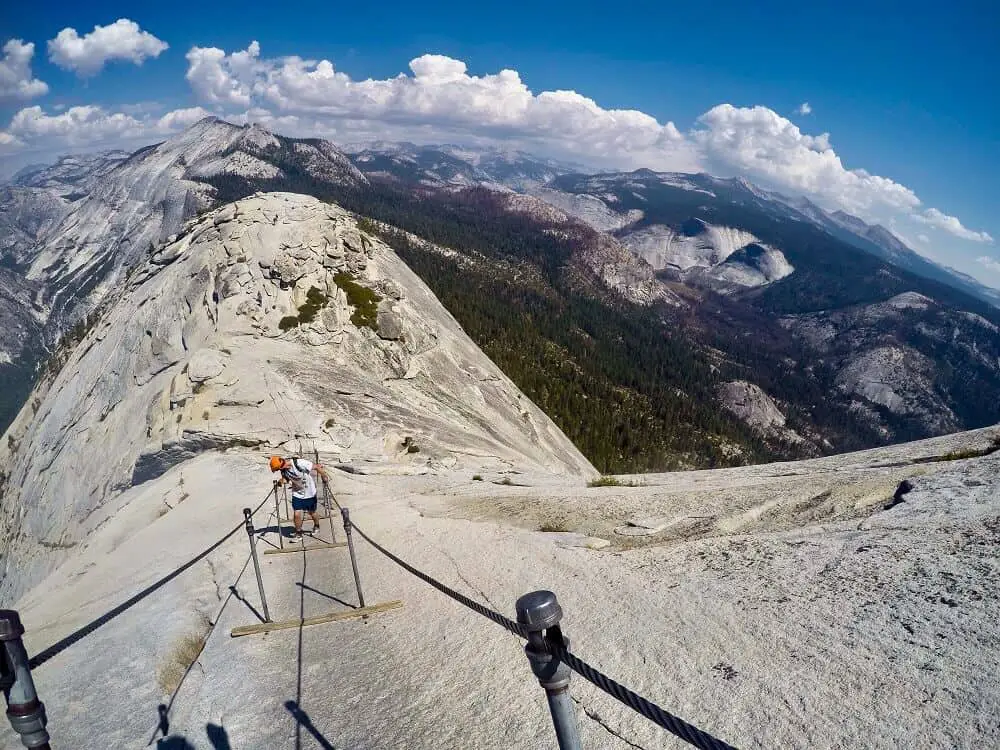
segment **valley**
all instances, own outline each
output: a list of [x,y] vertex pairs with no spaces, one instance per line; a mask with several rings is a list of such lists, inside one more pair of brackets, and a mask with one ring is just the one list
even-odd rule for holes
[[[120,154],[28,172],[16,183],[22,236],[4,256],[14,268],[8,298],[32,301],[37,311],[25,319],[24,303],[10,305],[6,370],[15,386],[7,396],[9,420],[60,336],[98,305],[141,259],[206,208],[266,190],[292,190],[337,203],[364,220],[411,265],[475,340],[604,472],[645,471],[732,465],[826,454],[978,427],[1000,420],[1000,313],[984,300],[886,261],[870,243],[887,235],[861,222],[762,190],[744,180],[640,171],[581,175],[570,166],[524,154],[396,145],[345,155],[326,141],[285,137],[208,118],[179,137],[125,158]],[[754,423],[726,404],[735,388],[754,396],[776,427]],[[599,419],[580,421],[575,415],[596,409]]]

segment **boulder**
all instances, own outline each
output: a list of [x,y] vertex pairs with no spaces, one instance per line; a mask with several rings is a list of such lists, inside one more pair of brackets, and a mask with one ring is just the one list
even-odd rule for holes
[[381,339],[395,341],[401,339],[404,333],[404,326],[401,317],[392,309],[388,307],[383,307],[378,310],[377,317],[377,334]]
[[204,382],[217,377],[224,371],[226,364],[225,356],[220,352],[210,349],[202,349],[195,353],[189,361],[187,374],[190,381],[197,383]]

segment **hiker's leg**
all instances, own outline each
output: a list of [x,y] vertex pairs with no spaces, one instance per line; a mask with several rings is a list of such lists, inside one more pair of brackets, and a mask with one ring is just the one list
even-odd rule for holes
[[320,525],[316,510],[308,512],[314,524],[314,531],[318,531]]
[[301,510],[295,510],[293,516],[294,522],[294,526],[296,533],[300,534],[303,520],[303,515]]

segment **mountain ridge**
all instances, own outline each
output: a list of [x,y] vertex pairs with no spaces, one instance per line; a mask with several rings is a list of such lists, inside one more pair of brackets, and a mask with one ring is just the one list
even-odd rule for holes
[[[600,453],[602,470],[700,466],[706,461],[743,462],[848,449],[931,434],[945,426],[972,428],[995,416],[990,394],[999,394],[995,363],[974,353],[994,350],[993,333],[963,314],[998,320],[996,310],[946,286],[923,280],[830,233],[747,180],[643,171],[584,175],[562,172],[543,184],[531,177],[565,167],[527,162],[521,153],[467,163],[452,154],[420,148],[421,163],[352,159],[325,140],[284,138],[256,126],[236,126],[209,117],[170,141],[140,150],[100,177],[100,195],[78,199],[70,216],[33,257],[31,267],[46,304],[57,303],[41,332],[51,340],[94,306],[140,262],[201,211],[263,191],[289,191],[314,195],[451,252],[422,259],[419,242],[407,256],[477,339],[572,437]],[[879,369],[877,352],[903,352],[901,376],[929,377],[939,415],[903,413],[901,400],[883,399],[852,374],[852,358],[862,358],[864,371]],[[722,384],[749,382],[784,407],[790,428],[802,441],[768,443],[723,406]],[[698,254],[688,271],[629,251],[630,237],[657,228],[694,240]],[[476,285],[502,281],[513,316],[495,309],[488,295],[475,301],[462,291],[463,273],[474,273]],[[910,291],[931,298],[945,313],[922,312],[900,322],[885,301]],[[567,404],[589,413],[597,394],[616,406],[600,430],[574,423]],[[863,342],[864,350],[817,347],[813,332],[817,314],[837,331],[830,340]],[[849,332],[858,319],[838,312],[859,305],[877,306],[864,335]],[[89,220],[109,215],[134,218],[135,229],[108,233],[114,222]],[[562,321],[571,335],[529,324],[538,314]],[[955,380],[955,363],[970,367],[979,395]],[[642,346],[673,352],[674,365],[648,360]],[[534,365],[517,352],[519,344],[538,352]],[[707,390],[691,395],[695,372]],[[681,434],[697,451],[684,451],[676,441]],[[942,326],[951,325],[961,334],[948,340]],[[657,385],[650,373],[671,375]],[[462,256],[480,261],[456,266]]]

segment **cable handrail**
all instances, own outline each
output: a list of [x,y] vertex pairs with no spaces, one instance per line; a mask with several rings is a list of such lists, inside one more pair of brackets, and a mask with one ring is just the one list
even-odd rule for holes
[[[221,538],[180,567],[158,580],[119,605],[55,643],[29,659],[29,668],[33,670],[41,666],[137,604],[206,557],[245,527],[243,521]],[[253,512],[256,513],[268,501],[275,490],[271,489]]]
[[[736,750],[733,746],[694,726],[609,677],[565,648],[545,638],[538,644],[546,652],[563,661],[578,674],[614,698],[682,740],[702,750]],[[371,538],[370,538],[353,520],[350,525],[365,541],[382,554],[405,570],[454,600],[492,621],[522,639],[528,639],[528,631],[525,626],[473,600],[404,561]]]

